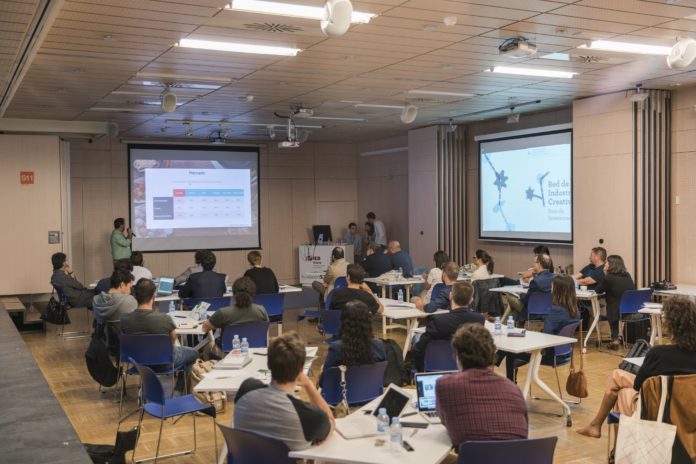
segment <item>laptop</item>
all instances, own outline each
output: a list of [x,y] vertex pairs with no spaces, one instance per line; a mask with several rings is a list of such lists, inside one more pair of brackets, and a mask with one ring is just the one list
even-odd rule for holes
[[336,431],[347,440],[380,435],[377,429],[377,417],[379,408],[385,408],[391,423],[391,418],[401,416],[411,399],[411,395],[407,392],[394,384],[390,384],[387,388],[378,405],[373,409],[367,411],[363,414],[356,412],[344,418],[336,419]]
[[417,393],[417,405],[419,413],[428,423],[436,424],[442,423],[436,410],[436,392],[435,387],[437,380],[441,377],[457,371],[442,371],[439,372],[416,373],[415,378]]
[[160,296],[169,296],[173,294],[174,284],[174,277],[160,277],[159,279],[157,295]]

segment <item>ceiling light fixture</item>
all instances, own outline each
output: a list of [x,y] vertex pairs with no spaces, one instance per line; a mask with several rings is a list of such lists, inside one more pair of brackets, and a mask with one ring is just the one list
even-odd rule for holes
[[524,68],[501,66],[496,66],[487,71],[495,73],[510,74],[515,75],[556,78],[571,78],[578,73],[573,72],[559,71],[543,69]]
[[395,105],[377,104],[359,103],[354,105],[352,105],[356,108],[375,108],[394,109],[398,109],[400,110],[404,108],[404,105]]
[[220,84],[211,84],[189,83],[178,82],[174,83],[164,81],[150,81],[146,80],[142,81],[136,80],[129,80],[128,83],[130,85],[142,86],[165,87],[169,85],[177,89],[200,90],[216,90],[221,88],[223,86]]
[[172,73],[148,72],[138,72],[134,75],[141,78],[159,78],[182,81],[202,81],[211,82],[230,83],[234,81],[234,79],[223,77],[196,75]]
[[364,118],[343,117],[321,116],[312,116],[305,118],[307,119],[330,120],[342,121],[363,122],[367,122],[368,120]]
[[182,39],[177,43],[178,47],[239,53],[258,54],[286,56],[295,56],[303,50],[295,48],[278,46],[272,46],[249,44],[229,42],[212,41],[192,39]]
[[582,45],[577,48],[608,51],[624,53],[669,56],[672,48],[668,46],[662,46],[633,43],[601,40],[591,41],[590,45]]
[[[325,9],[321,7],[266,1],[258,0],[233,0],[227,8],[235,10],[266,14],[305,18],[310,19],[323,20]],[[351,23],[369,23],[372,18],[376,16],[375,14],[357,11],[353,11],[351,17]]]
[[429,90],[421,89],[413,89],[406,92],[410,95],[426,95],[441,96],[458,97],[465,98],[474,97],[478,95],[467,93],[454,92],[442,91]]

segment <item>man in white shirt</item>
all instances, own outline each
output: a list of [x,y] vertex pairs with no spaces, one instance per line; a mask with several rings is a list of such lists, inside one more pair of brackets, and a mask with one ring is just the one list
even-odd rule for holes
[[387,244],[386,228],[382,220],[377,219],[374,212],[369,212],[366,217],[368,221],[373,225],[374,229],[374,242],[386,248]]
[[144,258],[141,252],[136,251],[131,254],[131,262],[133,266],[132,274],[134,279],[133,283],[135,286],[140,279],[144,278],[152,280],[152,275],[151,271],[144,267],[143,264]]

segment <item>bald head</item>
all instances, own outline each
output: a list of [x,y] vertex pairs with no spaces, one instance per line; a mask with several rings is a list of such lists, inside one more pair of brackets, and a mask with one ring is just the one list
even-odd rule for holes
[[398,252],[401,251],[400,243],[397,241],[391,241],[388,246],[389,252],[393,254]]

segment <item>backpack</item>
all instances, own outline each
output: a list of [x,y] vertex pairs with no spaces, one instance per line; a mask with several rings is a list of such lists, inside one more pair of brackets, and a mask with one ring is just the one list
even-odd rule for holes
[[409,382],[409,376],[404,364],[403,357],[403,353],[399,345],[393,339],[381,339],[384,345],[386,356],[387,366],[384,375],[384,385],[385,387],[392,383],[398,386],[403,386]]
[[[628,352],[625,357],[628,358],[644,357],[650,348],[651,348],[650,343],[643,339],[638,339]],[[639,372],[640,367],[634,364],[624,360],[619,364],[619,369],[626,371],[635,375]]]
[[91,341],[85,353],[86,364],[91,377],[101,385],[105,387],[111,387],[117,383],[119,376],[119,368],[113,364],[106,346],[104,342],[96,330],[92,335]]
[[125,454],[129,451],[134,450],[136,445],[139,431],[137,426],[129,431],[118,431],[117,434],[115,445],[105,445],[85,444],[83,445],[93,464],[126,464]]
[[[226,392],[222,391],[206,392],[194,392],[194,396],[201,402],[214,407],[217,414],[225,410],[227,400]],[[197,359],[191,369],[190,376],[192,388],[203,379],[204,375],[212,370],[216,361],[211,360],[205,361]]]

